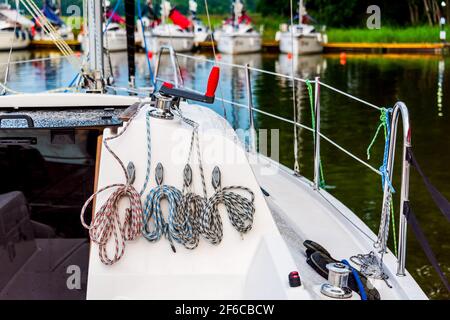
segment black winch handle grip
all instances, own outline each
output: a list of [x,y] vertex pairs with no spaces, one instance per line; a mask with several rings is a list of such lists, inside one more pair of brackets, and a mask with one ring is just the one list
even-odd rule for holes
[[194,92],[178,88],[174,88],[172,84],[168,83],[164,83],[159,90],[161,94],[177,97],[201,102],[211,104],[215,101],[215,92],[217,88],[219,80],[220,74],[220,70],[218,66],[214,66],[211,71],[208,80],[206,93],[204,95]]

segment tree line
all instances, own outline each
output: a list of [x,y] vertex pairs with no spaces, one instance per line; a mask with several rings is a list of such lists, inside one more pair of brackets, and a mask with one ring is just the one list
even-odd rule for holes
[[[448,23],[450,19],[450,0],[303,0],[308,13],[322,24],[337,27],[364,27],[368,16],[367,11],[368,6],[373,5],[379,5],[381,14],[381,20],[383,24],[395,26],[416,25],[430,24],[430,26],[439,24],[440,17],[446,17]],[[256,10],[264,15],[269,15],[276,14],[286,16],[290,16],[290,1],[284,0],[258,0],[256,6]],[[297,3],[294,8],[297,10]],[[442,7],[442,3],[447,4]]]
[[[446,17],[448,23],[450,19],[450,0],[304,0],[304,4],[309,15],[313,17],[318,23],[329,26],[336,27],[365,27],[368,15],[367,10],[368,6],[373,5],[379,5],[381,12],[381,24],[395,26],[418,25],[428,24],[429,25],[438,25],[441,17]],[[290,15],[290,0],[243,0],[249,12],[259,13],[266,17],[275,16],[285,16],[288,23]],[[231,0],[207,0],[209,10],[210,14],[224,14],[230,12],[231,4]],[[78,5],[82,9],[82,0],[61,0],[63,15],[67,12],[67,7],[71,5]],[[188,10],[188,0],[171,0],[172,5],[177,7],[181,11],[186,13]],[[197,0],[198,4],[198,14],[205,14],[204,0]],[[294,12],[298,11],[297,10],[298,1],[294,0]],[[123,4],[119,9],[119,13],[123,15]],[[40,8],[43,0],[37,0],[37,3]],[[118,0],[111,0],[113,7]],[[153,0],[156,4],[160,4],[160,0]],[[139,0],[143,6],[146,0]],[[446,3],[446,6],[442,6],[442,2]]]

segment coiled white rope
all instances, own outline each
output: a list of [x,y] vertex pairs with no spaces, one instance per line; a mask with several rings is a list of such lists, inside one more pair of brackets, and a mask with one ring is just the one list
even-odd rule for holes
[[[81,222],[84,227],[89,230],[91,241],[99,245],[99,255],[101,262],[107,265],[111,265],[120,260],[124,253],[126,241],[135,240],[141,234],[143,219],[143,215],[140,195],[135,189],[132,184],[134,179],[134,173],[129,173],[120,159],[112,150],[107,142],[122,136],[130,124],[139,112],[143,103],[140,103],[135,113],[126,124],[121,132],[113,136],[105,138],[103,143],[105,147],[120,165],[126,178],[126,184],[113,184],[100,189],[91,196],[84,204],[80,216]],[[90,225],[86,224],[84,216],[86,209],[96,196],[100,193],[111,188],[117,188],[108,199],[95,214]],[[123,198],[129,199],[129,206],[125,212],[125,219],[121,223],[118,207],[118,203]],[[110,259],[107,249],[107,245],[112,235],[114,238],[114,256]]]

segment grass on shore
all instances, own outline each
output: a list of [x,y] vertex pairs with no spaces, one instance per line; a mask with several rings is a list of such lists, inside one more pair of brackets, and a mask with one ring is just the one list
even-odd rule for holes
[[[341,29],[329,28],[327,31],[329,42],[367,42],[374,43],[378,42],[389,43],[427,43],[440,42],[439,37],[439,26],[432,27],[428,26],[404,27],[397,27],[383,26],[378,30],[372,30],[365,28],[357,28]],[[257,31],[262,24],[264,27],[263,38],[270,41],[275,39],[275,34],[279,29],[280,23],[289,23],[289,18],[277,16],[264,17],[259,14],[250,14]],[[229,17],[226,15],[210,15],[211,23],[212,27],[217,27],[221,25],[222,21]],[[446,26],[447,38],[450,39],[450,27]],[[207,18],[205,14],[200,17],[207,26]]]
[[[378,30],[372,30],[365,28],[329,28],[327,31],[329,42],[364,42],[375,43],[379,42],[388,43],[433,43],[440,42],[439,35],[440,30],[438,26],[430,27],[431,26],[400,27],[383,26]],[[256,30],[260,31],[260,26],[263,26],[263,39],[267,41],[274,41],[276,33],[279,29],[280,24],[289,22],[288,17],[276,16],[265,17],[260,14],[254,13],[250,15]],[[225,14],[221,15],[210,15],[211,24],[214,29],[221,26],[223,20],[227,19],[230,15]],[[208,21],[206,15],[200,15],[199,18],[208,26]],[[447,37],[450,41],[450,27],[446,26]],[[74,30],[76,34],[80,30]],[[82,24],[80,17],[79,24]]]
[[[440,42],[439,37],[439,27],[422,26],[412,27],[382,27],[378,30],[362,29],[331,29],[327,31],[329,42],[365,42],[374,43],[378,42],[389,43],[429,43]],[[448,40],[450,36],[450,28],[446,28]]]

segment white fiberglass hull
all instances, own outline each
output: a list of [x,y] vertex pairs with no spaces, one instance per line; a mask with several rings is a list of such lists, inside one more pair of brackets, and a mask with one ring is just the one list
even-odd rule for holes
[[208,33],[205,31],[201,31],[199,32],[194,32],[194,41],[196,45],[197,45],[202,42],[206,41],[207,37],[208,37]]
[[22,49],[27,48],[30,44],[31,40],[28,32],[21,30],[19,30],[19,31],[15,33],[14,31],[0,31],[0,50],[9,50],[12,45],[12,49]]
[[[106,34],[103,39],[104,43],[104,47],[110,51],[110,52],[121,51],[126,51],[127,49],[127,43],[126,32],[121,30],[119,31],[115,31],[111,32],[111,31]],[[79,38],[79,39],[81,43],[83,52],[87,52],[88,51],[89,43],[88,38],[83,36]]]
[[[56,30],[58,35],[64,40],[73,40],[75,39],[74,34],[71,27],[62,27],[57,29]],[[53,37],[43,31],[42,31],[38,33],[37,33],[33,36],[33,40],[53,41]]]
[[316,33],[301,35],[294,36],[294,43],[292,48],[292,36],[290,32],[283,32],[280,36],[279,47],[281,53],[291,53],[295,55],[301,54],[305,54],[320,53],[323,51],[323,46],[320,40],[320,34]]
[[257,34],[233,34],[221,33],[217,40],[217,47],[219,52],[231,54],[252,53],[261,51],[262,47],[262,42],[261,35]]
[[[149,33],[151,32],[145,32],[145,38],[148,50],[154,52],[158,52],[162,46],[171,46],[175,52],[188,52],[192,50],[194,46],[194,36],[189,35],[185,36],[170,36],[154,35]],[[141,43],[142,47],[144,47],[144,43]]]

